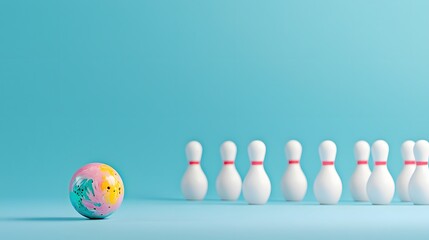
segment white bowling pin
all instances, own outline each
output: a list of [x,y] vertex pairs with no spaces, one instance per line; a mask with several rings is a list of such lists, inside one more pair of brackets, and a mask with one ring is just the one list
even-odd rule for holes
[[369,199],[371,203],[376,205],[389,204],[394,196],[395,188],[395,184],[393,179],[387,167],[387,163],[389,151],[389,147],[387,143],[383,140],[376,140],[372,145],[371,151],[373,160],[375,165],[367,184],[367,192]]
[[235,163],[236,156],[237,152],[237,148],[234,142],[230,141],[227,141],[222,144],[220,149],[222,161],[223,161],[223,166],[217,178],[216,183],[216,189],[219,196],[222,200],[234,201],[238,199],[240,195],[242,186],[242,181],[240,176],[236,168]]
[[244,198],[249,204],[264,204],[268,201],[271,191],[271,185],[270,180],[264,168],[263,164],[266,152],[266,146],[262,141],[256,140],[250,143],[248,147],[248,153],[251,164],[250,168],[244,180],[242,189]]
[[414,172],[416,167],[414,153],[414,148],[415,142],[413,141],[408,140],[403,143],[401,147],[401,152],[404,163],[404,165],[400,174],[397,179],[396,183],[396,187],[400,200],[404,202],[410,202],[411,200],[408,189],[410,180]]
[[300,161],[302,153],[302,147],[300,143],[295,140],[290,140],[285,146],[285,152],[286,158],[288,162],[288,166],[284,174],[281,182],[281,186],[282,190],[285,200],[290,201],[301,201],[305,196],[307,189],[307,180],[305,175],[300,165]]
[[322,162],[322,166],[320,171],[317,176],[314,183],[313,190],[315,196],[317,200],[320,204],[337,204],[341,196],[342,192],[342,182],[334,166],[336,155],[337,150],[335,142],[328,140],[322,142],[319,146],[319,155]]
[[203,200],[207,192],[208,186],[208,182],[206,176],[203,171],[200,164],[201,159],[202,155],[202,147],[200,143],[196,141],[192,141],[187,144],[186,149],[186,154],[189,164],[189,165],[182,179],[181,186],[182,192],[185,198],[189,200]]
[[428,167],[429,147],[429,143],[425,140],[420,140],[415,143],[414,149],[414,153],[416,162],[416,168],[410,180],[409,185],[409,195],[413,203],[419,205],[425,205],[429,204],[429,171]]
[[369,201],[366,189],[367,183],[369,178],[371,174],[371,171],[368,165],[368,161],[370,154],[370,148],[369,144],[365,141],[359,141],[355,143],[354,149],[354,153],[355,159],[357,163],[355,170],[350,180],[350,184],[349,185],[352,196],[355,201],[360,201],[365,202]]

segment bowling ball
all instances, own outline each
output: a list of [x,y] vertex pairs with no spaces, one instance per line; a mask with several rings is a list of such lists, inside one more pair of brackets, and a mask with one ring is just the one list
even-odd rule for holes
[[79,169],[73,176],[69,184],[70,199],[71,203],[77,212],[86,217],[92,219],[97,219],[104,218],[110,215],[119,208],[123,200],[124,192],[124,186],[120,176],[111,166],[101,163],[90,163]]

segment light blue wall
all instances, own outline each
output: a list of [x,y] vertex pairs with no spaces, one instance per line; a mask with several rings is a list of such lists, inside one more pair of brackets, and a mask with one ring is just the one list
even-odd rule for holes
[[389,167],[395,179],[401,169],[400,145],[403,140],[429,138],[428,92],[429,88],[429,1],[128,1],[16,1],[0,1],[0,162],[2,198],[66,198],[68,181],[75,170],[90,161],[102,161],[112,165],[120,172],[125,182],[127,197],[180,198],[180,179],[187,166],[184,151],[186,142],[193,139],[200,140],[204,148],[202,164],[209,178],[209,198],[215,198],[214,181],[220,168],[219,145],[229,138],[238,144],[237,166],[243,177],[248,168],[247,145],[252,139],[262,139],[267,145],[266,167],[273,184],[272,199],[281,199],[280,180],[286,165],[283,148],[286,141],[295,138],[301,141],[304,149],[302,163],[310,184],[307,199],[313,201],[312,184],[319,168],[318,145],[324,139],[333,139],[338,145],[337,168],[344,182],[343,200],[351,200],[347,182],[354,168],[353,143],[361,138],[372,142],[379,138],[387,140],[391,148]]

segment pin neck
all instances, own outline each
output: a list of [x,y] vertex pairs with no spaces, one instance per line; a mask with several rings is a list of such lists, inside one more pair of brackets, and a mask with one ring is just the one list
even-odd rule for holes
[[252,160],[251,165],[263,165],[263,161],[253,161]]
[[225,160],[224,163],[224,165],[233,165],[234,163],[234,161],[232,160]]
[[416,163],[416,161],[414,160],[405,160],[404,163],[404,165],[415,165]]
[[368,160],[358,160],[357,163],[359,165],[364,165],[368,164]]
[[387,165],[387,161],[375,161],[375,165],[378,166],[383,166]]
[[327,166],[334,165],[334,161],[322,161],[322,165],[325,166]]
[[291,164],[299,164],[300,160],[289,160],[288,163]]
[[198,165],[201,163],[198,161],[189,161],[189,165]]
[[417,161],[416,164],[418,166],[423,166],[428,165],[428,161]]

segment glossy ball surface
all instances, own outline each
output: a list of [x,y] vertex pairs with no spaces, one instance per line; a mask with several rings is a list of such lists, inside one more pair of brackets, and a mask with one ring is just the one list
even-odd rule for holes
[[124,194],[124,188],[122,180],[120,176],[113,168],[108,165],[100,163],[90,163],[79,169],[73,176],[70,182],[69,188],[70,196],[70,201],[77,212],[86,217],[92,219],[97,219],[104,218],[110,215],[119,208],[122,202]]

